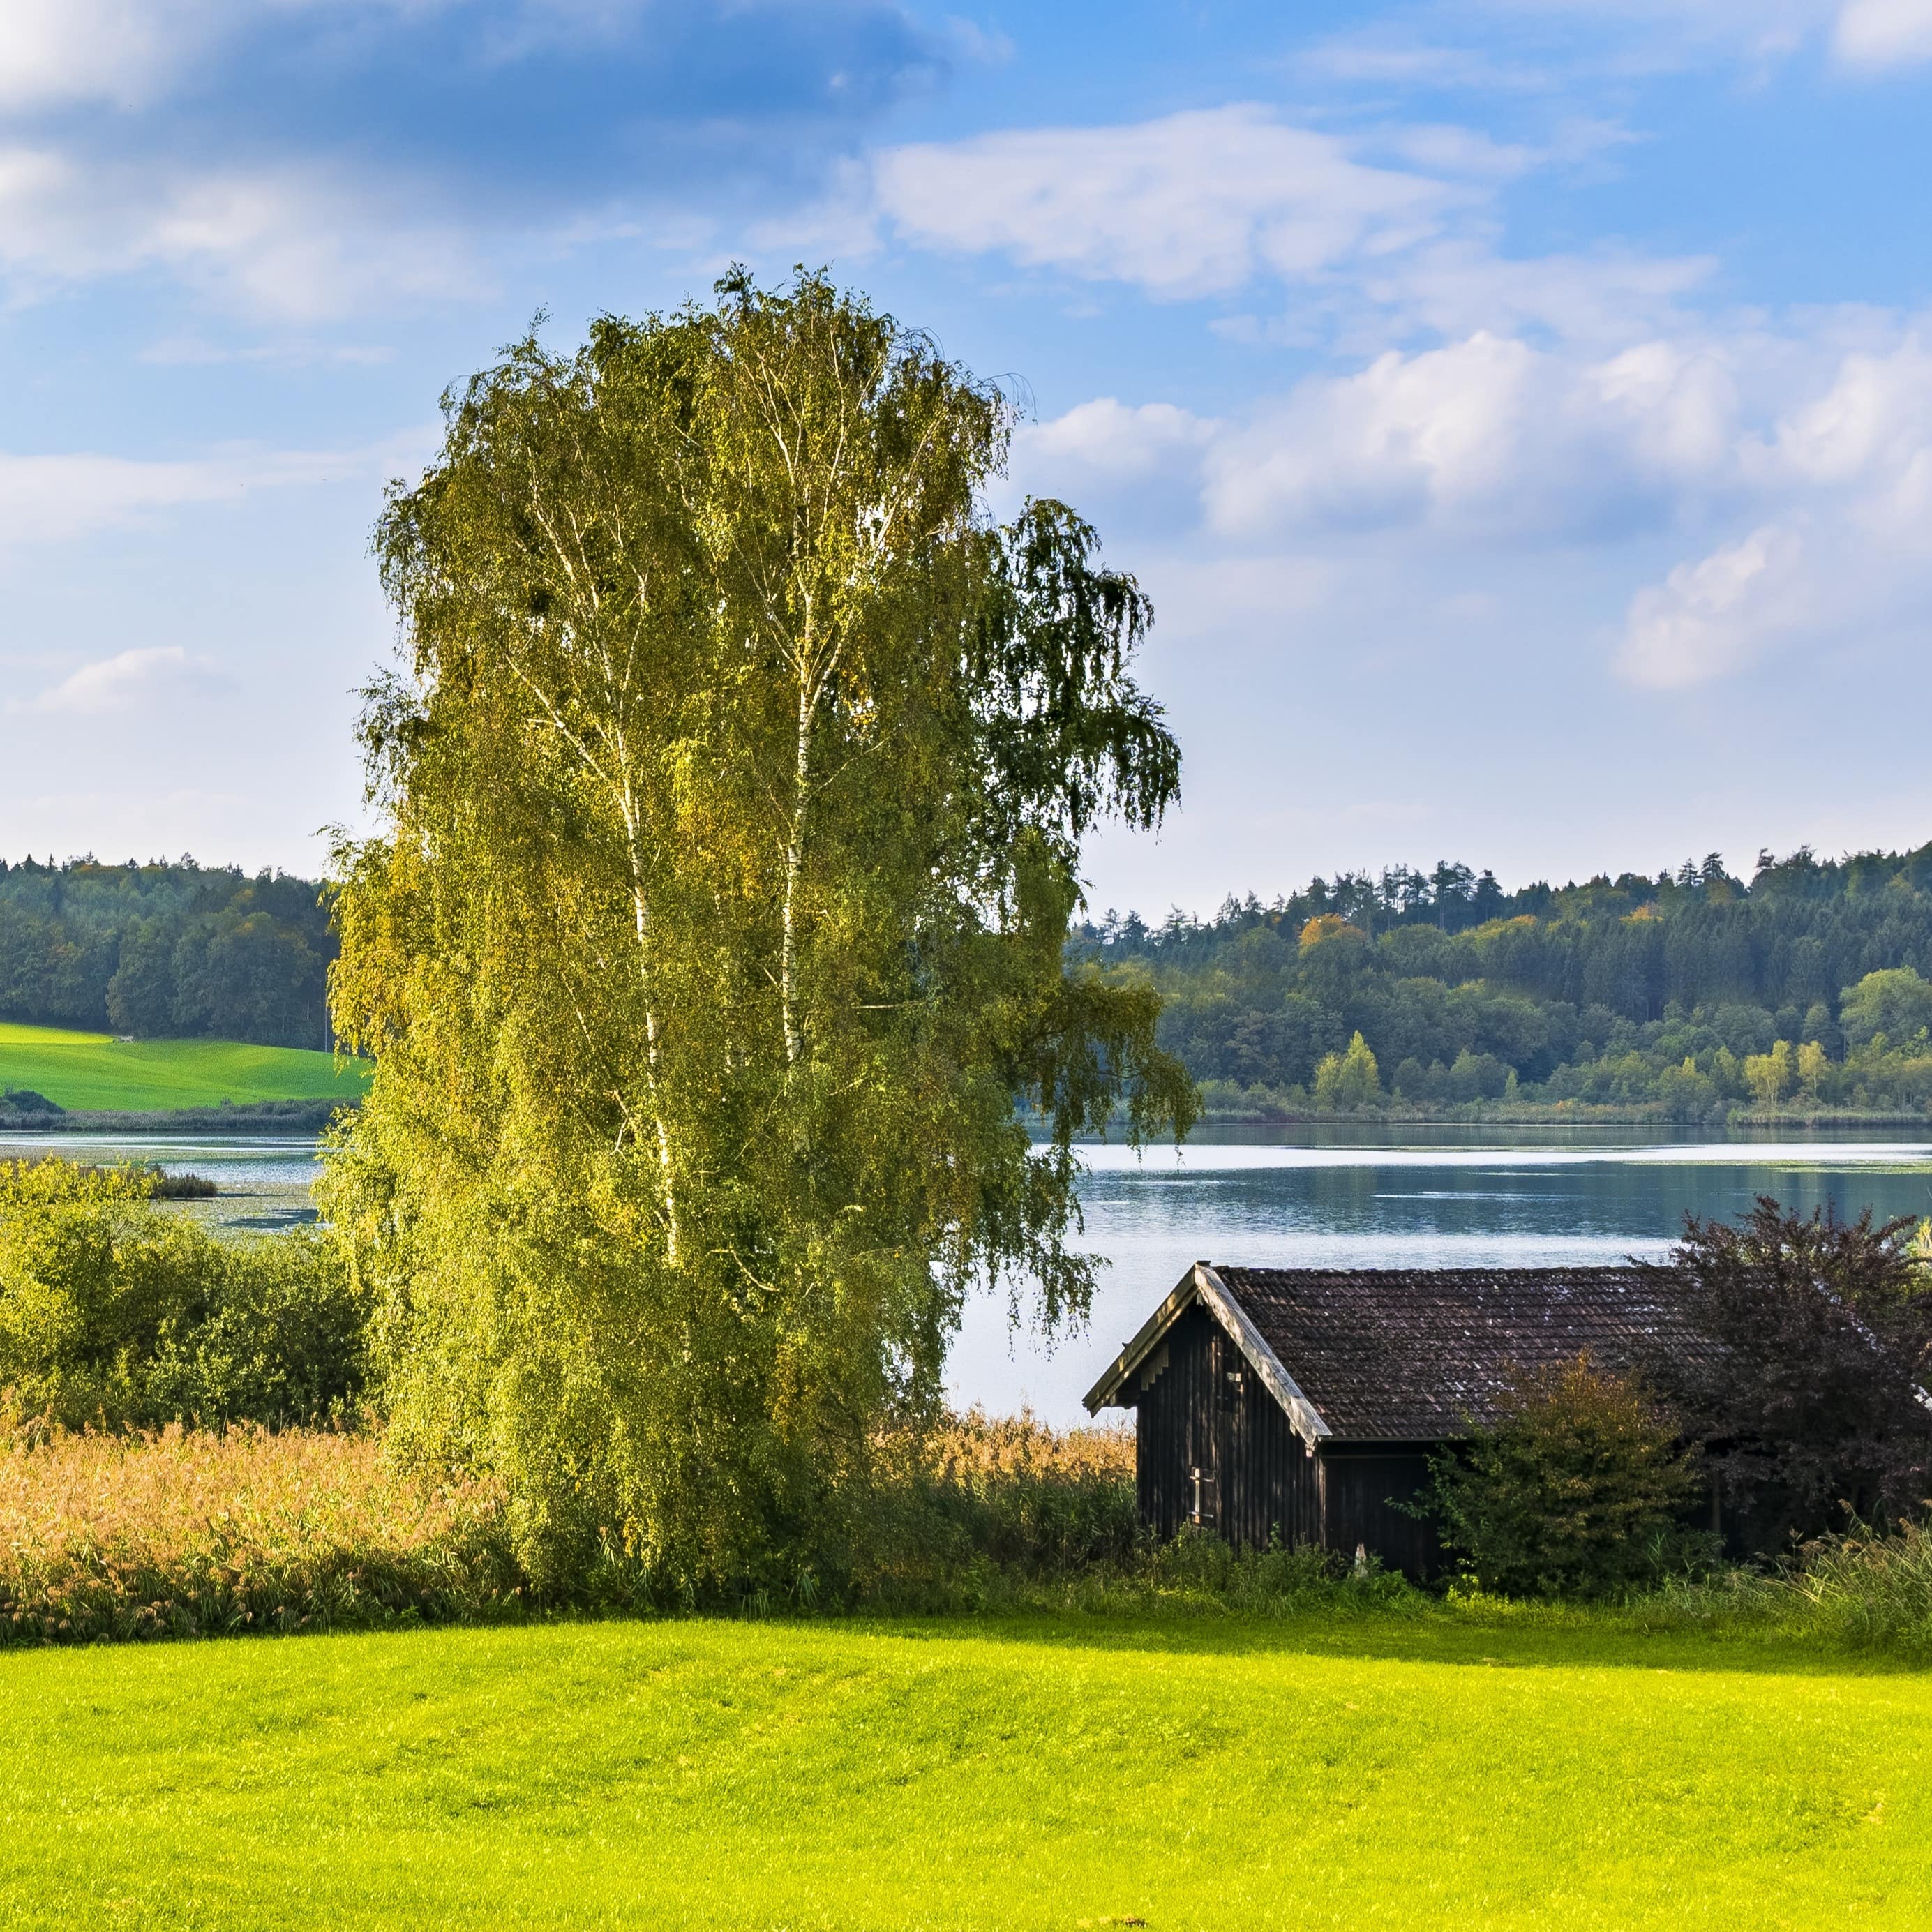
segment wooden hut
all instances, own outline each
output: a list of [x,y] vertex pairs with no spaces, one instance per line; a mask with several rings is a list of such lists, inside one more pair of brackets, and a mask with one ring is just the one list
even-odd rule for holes
[[1188,1272],[1084,1398],[1089,1413],[1119,1406],[1136,1412],[1138,1508],[1142,1521],[1163,1538],[1195,1524],[1241,1546],[1305,1542],[1352,1556],[1358,1547],[1417,1579],[1440,1567],[1433,1526],[1402,1509],[1426,1483],[1429,1456],[1477,1422],[1492,1421],[1513,1373],[1589,1355],[1611,1372],[1635,1370],[1654,1348],[1696,1346],[1653,1274],[1635,1268],[1346,1271],[1216,1267],[1202,1262]]

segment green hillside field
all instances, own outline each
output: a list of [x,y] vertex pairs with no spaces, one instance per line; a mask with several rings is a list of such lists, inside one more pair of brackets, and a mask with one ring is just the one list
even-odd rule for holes
[[1144,1924],[1157,1932],[1465,1927],[1493,1932],[1839,1926],[1921,1928],[1932,1920],[1932,1676],[1737,1642],[1592,1636],[1587,1628],[1450,1630],[1438,1613],[1409,1630],[1384,1618],[1006,1619],[895,1625],[666,1620],[0,1652],[0,1922],[13,1928],[784,1928],[803,1932],[1006,1932]]
[[370,1069],[357,1062],[339,1065],[328,1053],[202,1039],[118,1041],[110,1035],[0,1022],[0,1089],[38,1091],[67,1111],[149,1112],[282,1100],[358,1100],[366,1089]]

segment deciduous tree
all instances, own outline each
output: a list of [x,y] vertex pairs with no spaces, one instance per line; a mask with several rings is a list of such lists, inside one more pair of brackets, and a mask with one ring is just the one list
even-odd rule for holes
[[386,835],[340,852],[338,1028],[378,1060],[370,1100],[333,1155],[330,1198],[371,1301],[398,1444],[502,1474],[524,1558],[538,1574],[620,1542],[667,1580],[694,1589],[836,1560],[844,1502],[861,1490],[878,1420],[935,1400],[946,1346],[971,1283],[998,1282],[1048,1325],[1083,1314],[1094,1264],[1074,1250],[1073,1140],[1123,1111],[1132,1137],[1186,1127],[1192,1088],[1154,1041],[1154,995],[1062,968],[1082,838],[1103,814],[1152,825],[1176,796],[1178,752],[1130,666],[1150,613],[1133,579],[1101,565],[1095,532],[1064,506],[1039,501],[1000,527],[983,506],[1007,446],[1009,404],[916,335],[814,274],[771,292],[734,274],[714,305],[634,324],[607,318],[570,357],[527,340],[448,400],[445,448],[420,485],[395,492],[378,534],[384,576],[407,638],[408,674],[371,688],[363,728]]

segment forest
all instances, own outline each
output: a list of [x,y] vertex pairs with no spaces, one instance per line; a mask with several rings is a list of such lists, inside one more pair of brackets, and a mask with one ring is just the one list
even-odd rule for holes
[[98,1029],[140,1038],[203,1036],[267,1045],[326,1049],[332,1043],[326,1006],[326,968],[337,951],[316,882],[271,872],[250,877],[236,867],[200,867],[191,859],[120,865],[99,862],[90,856],[56,862],[0,860],[0,1019]]
[[1158,926],[1113,912],[1076,928],[1070,954],[1106,979],[1151,987],[1162,999],[1159,1038],[1199,1082],[1210,1114],[1269,1118],[1340,1112],[1609,1107],[1694,1122],[1748,1111],[1919,1112],[1932,1100],[1932,844],[1906,853],[1868,852],[1826,861],[1804,848],[1782,859],[1764,851],[1748,880],[1732,875],[1717,854],[1653,877],[1632,873],[1505,892],[1491,873],[1455,863],[1315,879],[1303,890],[1269,904],[1230,897],[1210,921],[1174,912]]

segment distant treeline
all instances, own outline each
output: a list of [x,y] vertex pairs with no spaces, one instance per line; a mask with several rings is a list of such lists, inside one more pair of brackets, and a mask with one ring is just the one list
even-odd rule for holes
[[236,868],[201,868],[192,860],[116,866],[85,857],[63,863],[0,861],[0,1018],[17,1022],[106,1030],[136,1036],[201,1036],[323,1049],[331,1044],[326,996],[326,970],[336,950],[316,882],[266,872],[250,878]]
[[1272,904],[1230,898],[1208,922],[1174,912],[1158,928],[1114,913],[1078,930],[1072,952],[1109,973],[1151,980],[1165,998],[1160,1037],[1203,1084],[1210,1108],[1234,1112],[1570,1101],[1644,1108],[1685,1119],[1716,1118],[1738,1106],[1899,1109],[1932,1102],[1932,844],[1908,854],[1870,853],[1826,862],[1806,848],[1780,860],[1765,852],[1748,883],[1729,874],[1717,854],[1653,878],[1634,874],[1505,892],[1490,873],[1445,862],[1426,874],[1404,868],[1323,880]]

